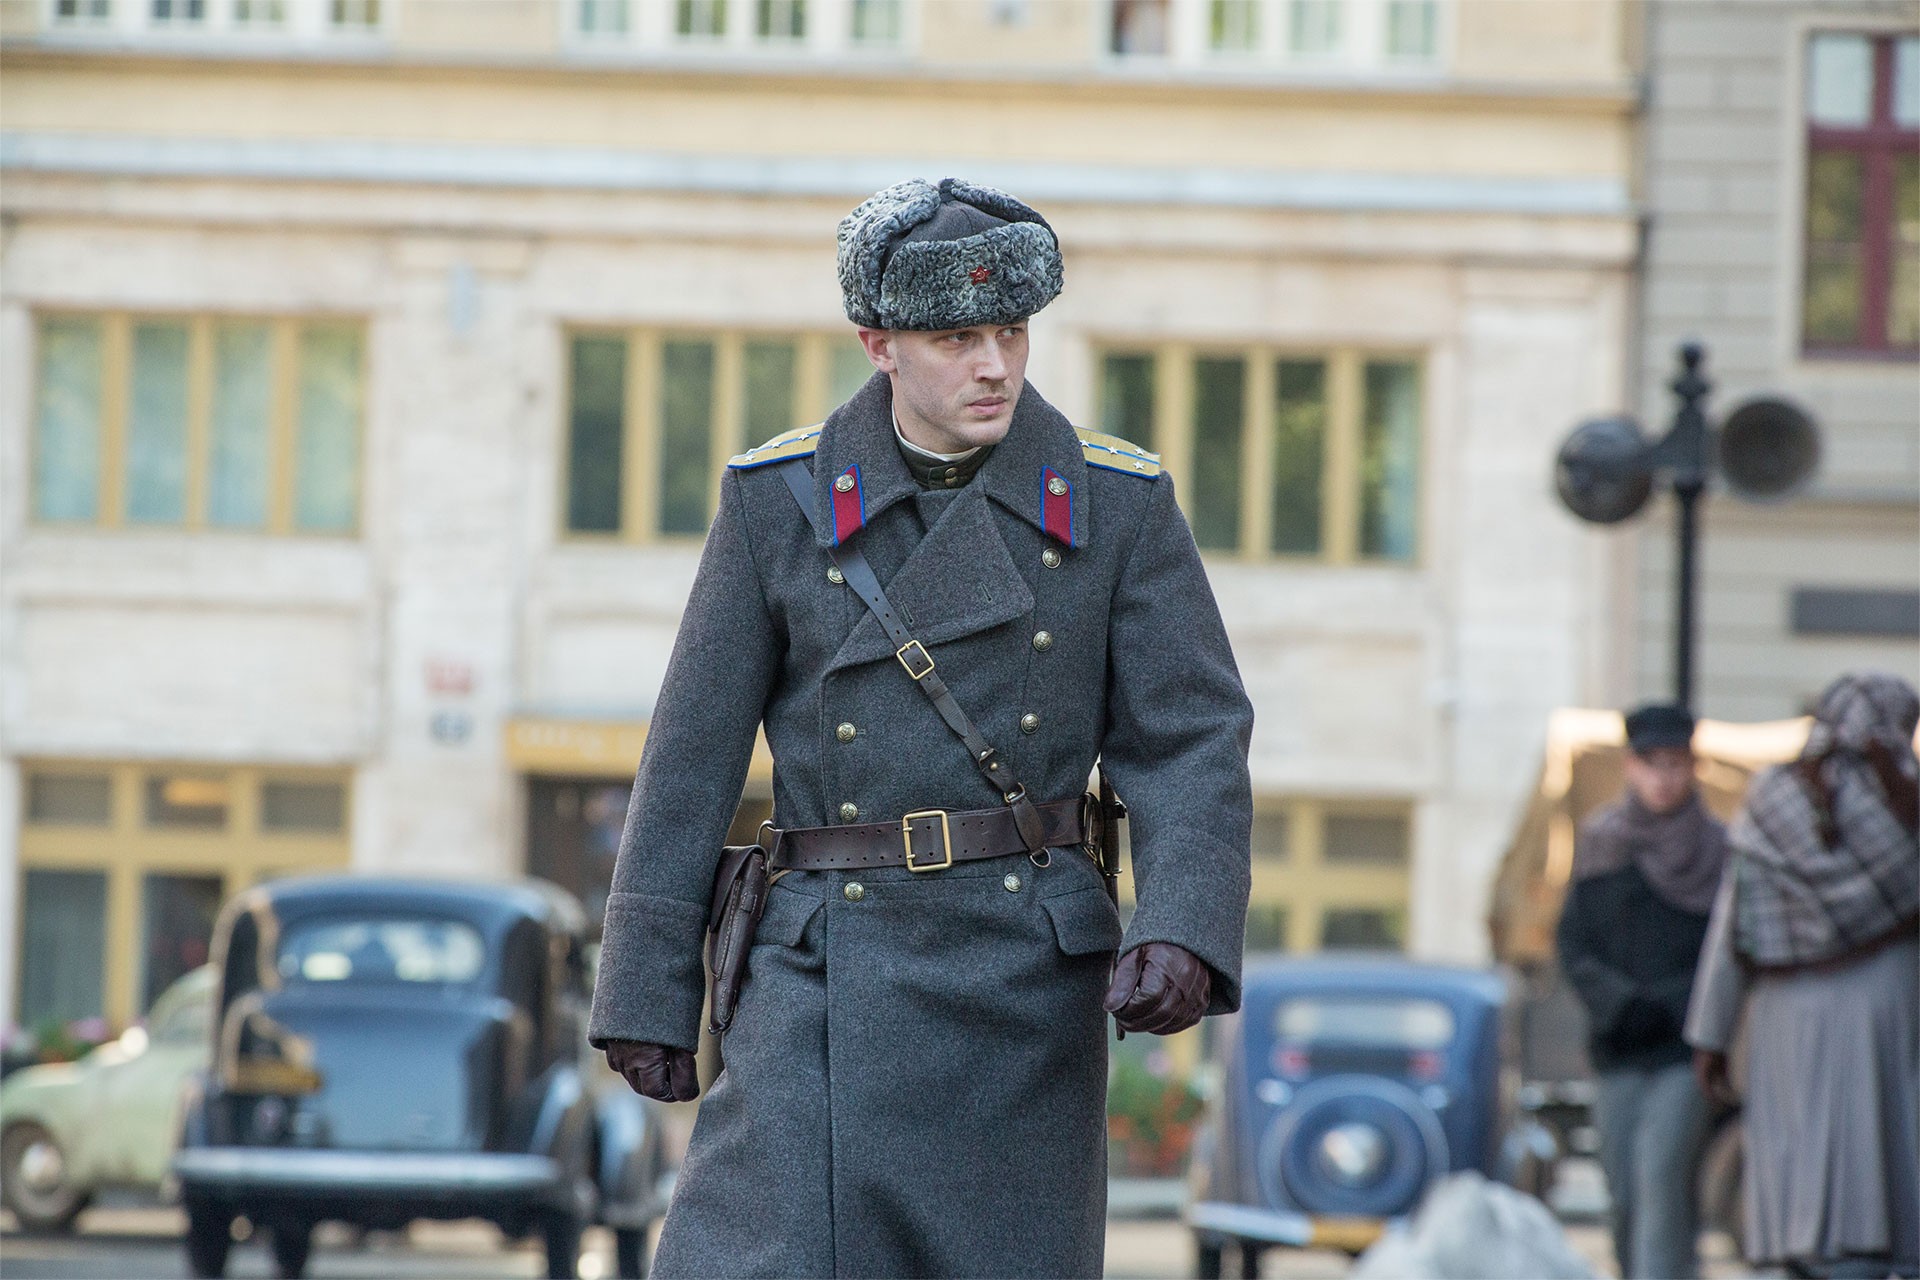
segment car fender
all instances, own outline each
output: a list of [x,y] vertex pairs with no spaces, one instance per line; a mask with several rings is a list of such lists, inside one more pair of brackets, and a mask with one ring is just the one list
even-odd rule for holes
[[60,1146],[66,1165],[66,1178],[76,1186],[88,1187],[99,1181],[99,1155],[86,1123],[96,1091],[93,1064],[85,1062],[45,1064],[17,1071],[0,1088],[0,1130],[28,1120],[45,1128]]
[[623,1086],[600,1090],[594,1102],[598,1158],[596,1176],[602,1203],[602,1222],[615,1227],[642,1227],[660,1215],[659,1184],[662,1171],[662,1140],[656,1112],[646,1101]]

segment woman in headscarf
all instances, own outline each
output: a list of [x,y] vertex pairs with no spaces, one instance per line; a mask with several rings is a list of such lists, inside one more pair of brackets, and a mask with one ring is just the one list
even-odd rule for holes
[[1655,703],[1626,714],[1625,797],[1582,827],[1557,934],[1559,962],[1587,1012],[1589,1058],[1598,1079],[1594,1118],[1609,1190],[1615,1254],[1622,1275],[1638,1280],[1685,1280],[1698,1274],[1695,1174],[1711,1115],[1692,1073],[1689,1048],[1681,1033],[1711,906],[1724,867],[1726,830],[1707,810],[1696,783],[1692,715],[1677,705]]
[[1920,1006],[1920,792],[1913,742],[1920,702],[1912,686],[1888,674],[1841,677],[1822,695],[1808,743],[1797,762],[1767,770],[1754,780],[1730,835],[1731,857],[1714,908],[1686,1028],[1703,1089],[1731,1098],[1726,1057],[1743,1005],[1747,1016],[1745,1252],[1755,1264],[1784,1265],[1793,1276],[1869,1277],[1920,1275]]

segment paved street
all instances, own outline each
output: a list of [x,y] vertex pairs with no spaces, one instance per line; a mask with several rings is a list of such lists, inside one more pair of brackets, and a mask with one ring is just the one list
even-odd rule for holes
[[[53,1280],[151,1280],[187,1275],[178,1241],[179,1213],[164,1209],[105,1209],[92,1211],[81,1220],[81,1234],[70,1238],[25,1237],[13,1232],[10,1215],[0,1219],[0,1277]],[[533,1277],[541,1274],[541,1257],[533,1244],[503,1248],[495,1230],[474,1224],[420,1224],[405,1236],[376,1235],[357,1245],[333,1228],[322,1230],[309,1273],[316,1277],[375,1277],[387,1280],[478,1280],[495,1277]],[[1110,1222],[1108,1231],[1107,1276],[1142,1280],[1191,1275],[1190,1240],[1176,1222],[1156,1219]],[[1264,1275],[1283,1280],[1335,1280],[1347,1273],[1346,1258],[1336,1254],[1275,1251],[1265,1260]],[[246,1280],[274,1274],[264,1247],[243,1244],[233,1252],[229,1275]],[[583,1280],[598,1280],[612,1273],[611,1238],[594,1232],[582,1264]],[[1604,1233],[1586,1226],[1573,1231],[1576,1247],[1604,1267],[1609,1257]]]

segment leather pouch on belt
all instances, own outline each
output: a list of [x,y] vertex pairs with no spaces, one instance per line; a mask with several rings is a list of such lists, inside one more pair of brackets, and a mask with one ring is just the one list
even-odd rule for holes
[[725,847],[717,868],[708,922],[707,959],[709,974],[709,1033],[721,1034],[730,1026],[746,974],[747,959],[757,926],[768,901],[769,877],[767,851],[758,845]]

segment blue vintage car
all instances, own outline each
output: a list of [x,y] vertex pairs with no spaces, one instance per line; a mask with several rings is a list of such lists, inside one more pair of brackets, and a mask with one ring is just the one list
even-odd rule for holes
[[1274,1246],[1334,1248],[1358,1252],[1377,1238],[1389,1221],[1412,1212],[1428,1184],[1448,1172],[1473,1169],[1493,1178],[1504,1172],[1511,1081],[1503,1080],[1502,1019],[1508,984],[1496,973],[1410,962],[1396,957],[1327,957],[1251,962],[1245,975],[1242,1011],[1218,1026],[1213,1049],[1220,1081],[1214,1105],[1195,1142],[1186,1219],[1195,1235],[1200,1276],[1220,1276],[1228,1259],[1240,1263],[1240,1275],[1257,1276],[1260,1252]]
[[242,1215],[267,1234],[280,1275],[297,1277],[305,1269],[313,1227],[323,1220],[394,1230],[417,1218],[484,1218],[511,1236],[542,1235],[549,1276],[576,1276],[582,1229],[595,1222],[613,1227],[620,1275],[644,1275],[647,1227],[664,1210],[656,1192],[664,1169],[659,1105],[638,1097],[587,1048],[583,1028],[589,994],[584,913],[570,895],[539,881],[505,885],[334,877],[273,881],[235,897],[216,926],[212,1064],[189,1089],[176,1172],[187,1217],[186,1256],[195,1276],[224,1274],[234,1220]]

